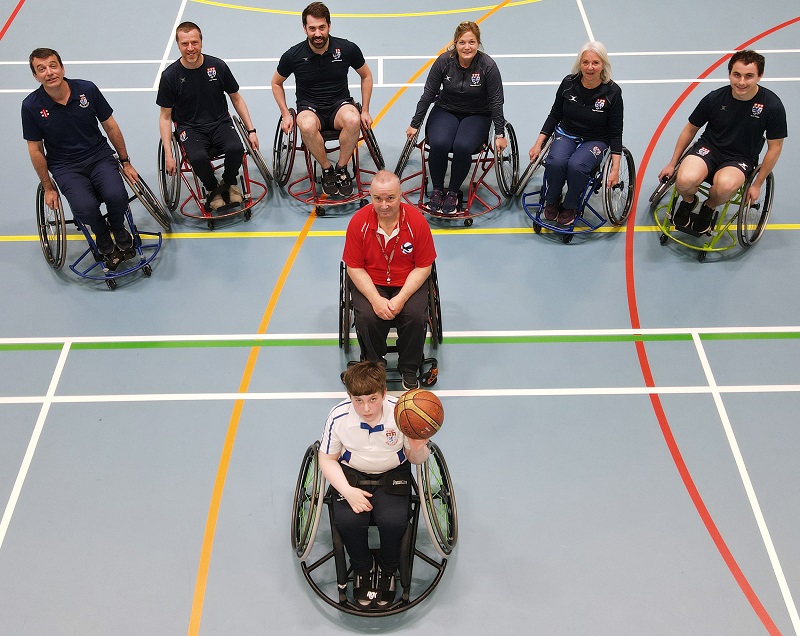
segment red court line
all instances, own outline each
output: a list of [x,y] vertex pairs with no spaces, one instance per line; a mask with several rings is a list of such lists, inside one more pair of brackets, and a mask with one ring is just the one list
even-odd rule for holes
[[[652,393],[649,398],[671,455],[689,495],[714,543],[737,583],[769,634],[780,636],[780,632],[744,575],[712,518],[690,474],[670,427],[658,394]],[[694,81],[681,94],[660,122],[644,153],[638,172],[632,207],[636,211],[645,173],[654,149],[668,123],[685,100],[700,84]],[[630,321],[633,329],[641,329],[636,298],[634,270],[634,253],[633,249],[635,214],[630,216],[627,223],[625,268],[626,272],[626,284]],[[651,387],[655,386],[644,343],[638,340],[635,347],[646,386]],[[735,50],[745,49],[756,42],[771,34],[800,21],[799,16],[768,29],[738,46]],[[698,76],[698,80],[705,78],[731,57],[729,53],[716,61]]]
[[24,4],[25,0],[19,0],[19,1],[6,22],[0,31],[0,41],[2,39],[10,27],[12,23],[21,9],[23,4]]

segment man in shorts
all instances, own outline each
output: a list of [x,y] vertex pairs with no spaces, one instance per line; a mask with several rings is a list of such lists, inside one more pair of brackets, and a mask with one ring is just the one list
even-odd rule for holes
[[[176,28],[176,39],[181,57],[165,69],[161,76],[156,102],[160,107],[159,130],[165,154],[165,169],[168,174],[175,175],[179,167],[172,151],[173,124],[193,170],[207,191],[207,206],[212,211],[234,207],[242,203],[242,193],[236,185],[244,151],[227,106],[226,93],[245,127],[251,144],[258,149],[258,139],[245,102],[239,91],[239,86],[226,63],[221,59],[202,53],[202,34],[200,28],[192,22],[183,22]],[[224,154],[222,181],[218,183],[210,162],[212,147]]]
[[[283,84],[293,72],[296,84],[297,112],[296,122],[304,143],[322,169],[322,188],[326,195],[351,196],[354,184],[347,168],[356,148],[362,123],[367,129],[372,123],[369,108],[373,84],[372,74],[358,46],[350,41],[329,35],[330,12],[322,2],[314,2],[306,7],[302,14],[303,25],[307,39],[291,48],[283,54],[271,82],[273,95],[282,114],[281,129],[288,134],[293,126]],[[335,168],[328,159],[322,134],[323,130],[340,130],[339,140],[340,148],[338,160]],[[351,66],[361,78],[362,109],[360,115],[349,92],[347,77]]]
[[[37,48],[28,56],[32,73],[41,86],[24,99],[21,110],[23,133],[32,163],[44,189],[45,203],[51,210],[58,207],[58,194],[51,175],[68,202],[74,217],[94,232],[97,249],[104,257],[113,254],[117,248],[124,253],[133,249],[133,238],[125,228],[125,214],[128,209],[128,194],[119,171],[119,160],[127,178],[134,182],[139,180],[138,174],[131,164],[120,128],[112,116],[113,110],[95,84],[85,80],[66,78],[61,56],[53,49]],[[106,204],[107,218],[103,217],[100,208],[101,202]],[[109,138],[104,137],[98,126],[98,121]],[[109,140],[118,156],[118,161],[114,156]]]
[[[681,156],[702,126],[706,126],[699,139],[680,163],[676,179],[676,188],[682,199],[672,220],[676,228],[702,234],[711,230],[715,208],[731,199],[755,168],[766,137],[767,148],[759,172],[745,195],[748,201],[757,201],[763,183],[778,161],[787,132],[786,114],[783,104],[776,94],[758,84],[764,74],[764,57],[755,51],[743,50],[734,53],[728,63],[730,85],[718,89],[705,96],[689,117],[689,121],[679,136],[671,161],[659,174],[659,179],[671,177]],[[699,202],[696,194],[702,181],[709,181],[711,185],[708,198],[694,214]]]

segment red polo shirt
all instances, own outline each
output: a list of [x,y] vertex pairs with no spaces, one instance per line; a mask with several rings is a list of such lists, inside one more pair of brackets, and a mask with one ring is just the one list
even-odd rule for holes
[[399,234],[392,239],[378,233],[378,217],[371,203],[353,214],[348,226],[342,259],[349,268],[365,269],[376,286],[402,287],[409,273],[416,268],[423,268],[432,265],[436,257],[436,253],[430,228],[423,214],[411,205],[401,203]]

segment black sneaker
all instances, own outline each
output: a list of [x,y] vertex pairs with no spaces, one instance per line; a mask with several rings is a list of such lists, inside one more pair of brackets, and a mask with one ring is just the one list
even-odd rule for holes
[[673,216],[673,224],[678,228],[686,228],[690,226],[691,220],[691,214],[697,203],[697,198],[696,195],[691,203],[683,199],[679,205]]
[[327,169],[323,169],[322,176],[322,188],[324,193],[330,196],[338,194],[338,182],[336,173],[333,166],[331,166]]
[[129,232],[124,228],[113,230],[114,240],[120,251],[130,251],[133,247],[133,238]]
[[444,198],[442,203],[441,210],[442,214],[450,215],[455,213],[457,209],[458,203],[458,192],[448,190]]
[[378,599],[379,595],[376,589],[376,570],[374,560],[372,566],[369,571],[362,573],[354,573],[353,582],[353,595],[357,605],[364,608],[369,607],[374,601]]
[[115,249],[115,245],[110,232],[106,230],[106,232],[95,235],[95,242],[98,250],[101,255],[109,255],[113,253]]
[[419,384],[416,371],[402,371],[402,385],[405,390],[410,390],[418,388]]
[[441,211],[442,206],[444,197],[444,193],[443,189],[439,188],[434,188],[430,199],[427,204],[428,210],[435,212]]
[[347,170],[347,166],[336,166],[336,175],[338,190],[339,194],[343,196],[350,196],[353,192],[353,184],[352,179]]
[[699,234],[703,234],[709,232],[712,227],[712,222],[714,213],[714,209],[711,208],[704,204],[703,204],[693,221],[692,225],[692,229]]
[[388,605],[394,600],[396,592],[396,586],[394,573],[385,572],[379,567],[377,581],[378,598],[375,604],[379,607],[384,607]]

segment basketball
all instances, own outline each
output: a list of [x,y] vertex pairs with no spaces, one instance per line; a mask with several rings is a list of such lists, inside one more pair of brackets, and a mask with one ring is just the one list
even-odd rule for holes
[[410,438],[417,439],[427,439],[436,433],[442,425],[444,418],[443,407],[438,397],[430,391],[419,389],[413,389],[400,396],[394,410],[395,420],[402,433]]

